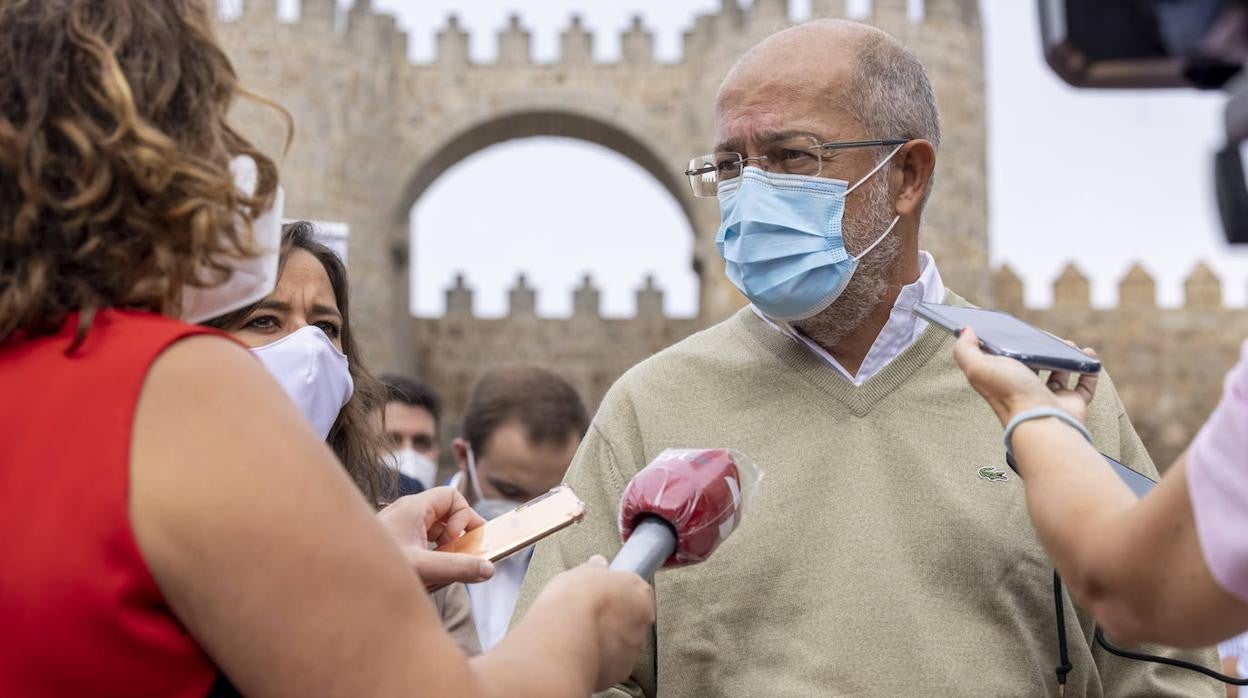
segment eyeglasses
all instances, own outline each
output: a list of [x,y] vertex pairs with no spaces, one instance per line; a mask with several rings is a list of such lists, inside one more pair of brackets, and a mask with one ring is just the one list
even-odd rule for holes
[[817,176],[821,174],[824,160],[832,151],[853,148],[902,145],[910,139],[892,139],[821,143],[814,136],[800,136],[774,142],[764,147],[761,155],[749,157],[733,152],[717,152],[692,159],[685,172],[695,196],[705,198],[715,197],[720,183],[738,177],[747,163],[768,163],[770,171],[796,175]]

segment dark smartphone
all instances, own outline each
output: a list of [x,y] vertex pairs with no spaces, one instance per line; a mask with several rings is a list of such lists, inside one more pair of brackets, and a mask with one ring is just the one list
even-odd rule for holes
[[1101,363],[1055,337],[1032,326],[1005,312],[993,310],[918,302],[914,310],[919,316],[956,335],[965,327],[972,327],[979,338],[981,347],[988,353],[1013,358],[1033,368],[1076,372],[1090,374],[1100,372]]
[[1108,456],[1102,454],[1105,459],[1123,481],[1138,497],[1142,497],[1156,485],[1156,481],[1123,464]]
[[[1106,455],[1101,454],[1106,461],[1123,482],[1128,486],[1137,497],[1142,497],[1156,485],[1156,481]],[[1017,475],[1018,471],[1017,465],[1007,453],[1007,464]]]

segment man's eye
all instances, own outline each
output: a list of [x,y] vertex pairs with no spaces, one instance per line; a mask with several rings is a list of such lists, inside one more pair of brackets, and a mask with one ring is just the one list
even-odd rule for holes
[[781,161],[790,162],[799,161],[813,157],[809,152],[803,150],[783,149],[780,153]]
[[499,493],[504,498],[522,502],[530,499],[527,493],[517,488],[511,486],[495,483],[495,486]]

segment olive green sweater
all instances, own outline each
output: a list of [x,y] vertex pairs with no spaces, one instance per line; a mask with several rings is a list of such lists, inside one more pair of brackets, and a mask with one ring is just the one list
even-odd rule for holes
[[[765,469],[765,477],[740,528],[706,563],[656,574],[658,618],[654,635],[628,684],[610,693],[667,697],[760,696],[1055,696],[1057,642],[1051,566],[1030,525],[1021,483],[1004,465],[1000,423],[967,383],[951,357],[952,337],[933,327],[880,373],[856,388],[797,342],[767,326],[748,308],[634,367],[610,389],[568,473],[568,482],[588,505],[586,521],[539,544],[517,609],[521,615],[553,575],[599,552],[611,556],[620,546],[615,516],[625,483],[663,449],[671,447],[733,447],[749,455]],[[1118,659],[1093,646],[1091,620],[1067,601],[1066,612],[1071,663],[1067,696],[1220,696],[1220,685],[1188,672]],[[1106,376],[1090,409],[1089,424],[1100,450],[1154,477],[1156,472]],[[1215,667],[1215,652],[1166,652]]]

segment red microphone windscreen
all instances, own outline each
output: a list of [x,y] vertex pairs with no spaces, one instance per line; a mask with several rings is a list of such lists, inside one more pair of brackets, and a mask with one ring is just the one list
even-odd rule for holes
[[757,467],[730,449],[667,449],[629,481],[622,497],[619,524],[625,541],[644,515],[658,516],[671,525],[677,534],[677,548],[663,566],[668,567],[697,563],[705,560],[738,525],[743,497],[742,469],[746,470],[746,487],[751,486],[759,477]]

